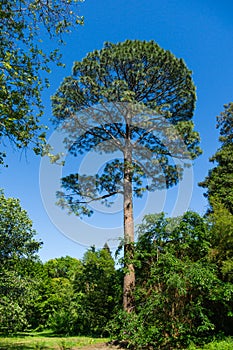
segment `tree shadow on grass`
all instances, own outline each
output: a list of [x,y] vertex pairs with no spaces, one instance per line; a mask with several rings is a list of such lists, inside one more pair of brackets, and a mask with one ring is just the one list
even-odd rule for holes
[[45,349],[49,349],[45,347],[38,347],[28,344],[12,344],[1,342],[0,345],[0,350],[29,350],[42,349],[40,350]]

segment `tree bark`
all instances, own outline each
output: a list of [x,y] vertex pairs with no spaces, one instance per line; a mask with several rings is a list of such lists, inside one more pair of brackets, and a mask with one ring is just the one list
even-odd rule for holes
[[134,306],[133,293],[135,285],[135,273],[134,266],[132,262],[133,257],[134,253],[134,229],[133,206],[132,179],[133,172],[132,155],[132,149],[130,139],[130,126],[128,123],[126,126],[126,139],[124,155],[124,248],[125,268],[126,270],[124,278],[123,295],[123,307],[125,311],[130,312],[133,310]]

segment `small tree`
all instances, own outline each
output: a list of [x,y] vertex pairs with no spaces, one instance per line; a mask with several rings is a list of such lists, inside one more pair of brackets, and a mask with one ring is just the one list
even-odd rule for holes
[[[55,123],[63,122],[63,129],[68,133],[65,142],[69,152],[75,156],[94,149],[98,152],[112,153],[119,150],[123,156],[107,163],[102,172],[93,176],[78,174],[72,174],[62,179],[62,186],[66,192],[58,192],[59,204],[63,207],[67,207],[77,215],[92,215],[90,203],[97,200],[107,203],[109,198],[119,194],[123,195],[124,205],[124,253],[126,261],[126,271],[124,281],[124,308],[129,311],[133,308],[132,291],[134,287],[135,279],[134,266],[130,261],[133,256],[134,228],[133,209],[133,195],[140,197],[146,190],[153,191],[159,188],[168,188],[178,183],[185,166],[190,165],[190,160],[201,154],[198,146],[199,136],[193,129],[192,117],[195,103],[195,88],[191,78],[191,73],[187,68],[183,60],[175,58],[173,54],[160,48],[155,42],[128,41],[117,44],[106,43],[103,49],[89,54],[80,62],[75,62],[72,76],[65,78],[58,91],[52,99],[54,119]],[[151,182],[146,184],[146,179]],[[177,161],[181,159],[182,163]]]
[[21,208],[20,201],[14,198],[6,198],[2,190],[0,193],[0,199],[1,203],[0,210],[0,261],[1,265],[8,269],[14,267],[24,259],[33,260],[37,258],[36,254],[43,243],[36,241],[34,237],[36,233],[32,226],[32,222],[28,216],[27,212]]
[[83,264],[83,268],[81,272],[76,274],[76,278],[74,282],[74,287],[76,295],[77,304],[81,302],[81,308],[79,312],[80,315],[79,322],[77,322],[77,330],[82,331],[82,334],[104,336],[107,322],[113,317],[113,313],[117,298],[116,293],[117,274],[115,268],[115,264],[110,251],[107,245],[103,249],[96,250],[95,247],[91,247],[84,255],[82,260]]
[[25,210],[21,208],[19,200],[12,198],[6,198],[1,190],[0,195],[0,263],[1,267],[0,276],[0,332],[9,332],[21,330],[28,325],[28,311],[32,306],[36,293],[35,288],[36,284],[32,270],[34,261],[38,261],[37,253],[42,243],[35,240],[35,232],[32,227],[32,223]]

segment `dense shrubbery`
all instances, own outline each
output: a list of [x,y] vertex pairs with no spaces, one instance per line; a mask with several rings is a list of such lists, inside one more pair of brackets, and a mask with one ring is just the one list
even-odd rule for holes
[[137,349],[170,349],[188,346],[191,342],[202,343],[209,340],[216,334],[221,331],[229,334],[233,328],[232,315],[232,303],[233,285],[228,282],[223,282],[219,276],[218,268],[211,258],[211,248],[212,231],[206,220],[195,213],[189,212],[179,219],[166,219],[163,214],[146,216],[142,224],[139,228],[139,237],[135,248],[136,286],[134,294],[135,302],[135,310],[131,313],[120,312],[109,325],[113,338],[120,340]]
[[86,252],[82,261],[68,257],[51,260],[44,264],[44,271],[45,275],[39,298],[37,301],[37,309],[41,316],[37,326],[41,327],[49,327],[58,334],[73,335],[93,335],[104,336],[106,325],[113,315],[113,310],[116,303],[116,292],[117,272],[114,266],[114,261],[107,246],[102,249],[97,250],[93,247]]

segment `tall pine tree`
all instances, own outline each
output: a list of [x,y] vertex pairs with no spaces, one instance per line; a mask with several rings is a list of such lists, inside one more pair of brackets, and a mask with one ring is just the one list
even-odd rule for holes
[[55,124],[63,123],[62,128],[68,135],[65,139],[66,146],[70,153],[76,156],[92,150],[109,153],[120,151],[122,156],[106,163],[103,169],[97,174],[93,176],[75,173],[62,178],[62,185],[64,190],[58,193],[59,203],[63,208],[67,207],[77,215],[91,215],[92,211],[90,207],[91,203],[98,200],[108,203],[109,199],[119,194],[123,195],[124,219],[124,253],[126,261],[126,271],[124,281],[124,309],[128,311],[133,309],[132,291],[135,283],[135,276],[134,267],[131,262],[133,255],[134,229],[133,206],[133,195],[140,197],[146,191],[153,191],[159,188],[168,188],[178,183],[182,176],[184,167],[190,165],[190,159],[197,157],[200,153],[198,133],[193,130],[194,126],[192,120],[195,103],[195,88],[189,71],[182,59],[177,59],[172,53],[161,48],[153,41],[126,41],[118,44],[106,43],[103,49],[90,53],[80,62],[75,62],[72,76],[66,77],[57,92],[53,97],[53,112]]

